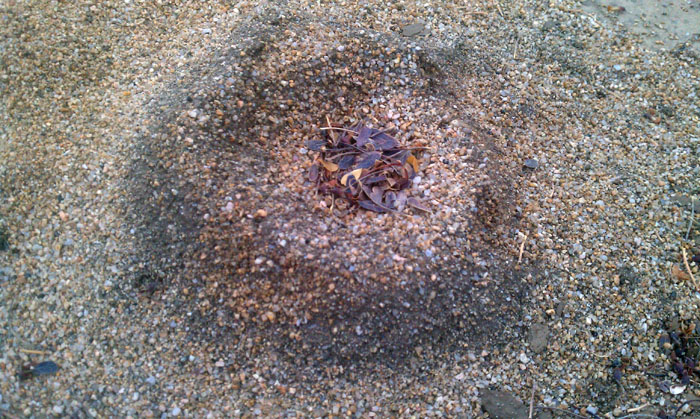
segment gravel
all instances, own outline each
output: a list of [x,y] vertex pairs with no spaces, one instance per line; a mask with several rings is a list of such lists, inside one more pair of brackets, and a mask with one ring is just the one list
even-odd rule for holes
[[[694,380],[678,396],[663,391],[658,381],[679,384],[659,337],[664,330],[696,324],[700,294],[683,275],[682,245],[690,257],[699,253],[698,210],[686,241],[693,199],[697,208],[700,140],[699,63],[693,48],[649,49],[642,33],[629,32],[602,8],[583,10],[577,2],[473,2],[468,6],[407,1],[372,7],[362,2],[256,2],[185,4],[108,2],[93,4],[3,5],[0,80],[0,331],[0,415],[11,417],[77,416],[160,417],[314,417],[329,416],[510,417],[507,408],[524,416],[533,393],[539,417],[562,411],[608,415],[674,413],[692,415],[700,388]],[[329,121],[347,126],[361,118],[375,128],[396,128],[400,142],[426,148],[419,156],[421,172],[413,186],[432,211],[401,214],[343,213],[342,203],[317,194],[305,176],[316,154],[305,147]],[[20,381],[17,375],[24,365],[55,361],[58,372]]]

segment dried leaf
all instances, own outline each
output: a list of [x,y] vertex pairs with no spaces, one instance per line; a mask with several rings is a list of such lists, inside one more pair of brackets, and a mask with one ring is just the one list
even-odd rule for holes
[[404,208],[407,203],[407,192],[404,190],[402,190],[398,192],[397,196],[398,208]]
[[381,157],[381,153],[376,151],[372,151],[374,152],[369,152],[362,155],[362,159],[360,161],[357,165],[358,168],[368,169],[372,168],[377,160]]
[[391,209],[392,209],[396,208],[398,203],[397,201],[397,197],[396,193],[392,191],[387,191],[384,197],[384,200],[385,206]]
[[369,200],[363,200],[358,202],[358,205],[363,208],[369,210],[380,213],[383,213],[387,211],[386,209],[376,204]]
[[319,159],[320,163],[323,165],[326,170],[330,172],[334,172],[338,170],[338,165],[334,163]]
[[306,146],[310,149],[309,150],[315,151],[319,151],[326,144],[326,140],[310,140],[306,142]]
[[418,173],[419,169],[419,162],[412,154],[407,157],[406,162],[410,164],[413,167],[414,173]]
[[317,164],[313,164],[309,169],[308,173],[308,177],[311,182],[315,182],[318,180],[319,176],[319,168]]
[[399,145],[397,140],[385,133],[380,132],[377,134],[373,135],[371,139],[374,144],[376,149],[381,150],[386,150],[395,148]]
[[32,371],[34,375],[41,375],[52,374],[57,372],[59,368],[55,362],[51,361],[45,361],[35,365]]
[[369,177],[363,180],[364,185],[370,185],[386,181],[393,181],[393,179],[389,178],[388,178],[384,175],[377,175],[379,176],[375,176]]
[[356,146],[359,147],[364,147],[364,146],[371,141],[369,141],[372,130],[368,128],[363,126],[360,130],[358,134],[358,136],[356,140]]
[[420,201],[416,198],[415,197],[411,197],[407,199],[407,204],[413,207],[422,211],[429,212],[431,210]]
[[409,150],[393,150],[391,151],[385,152],[386,156],[390,157],[391,159],[399,161],[402,165],[406,163],[408,158],[411,154]]
[[36,376],[52,374],[56,373],[59,369],[58,365],[52,361],[47,361],[34,365],[27,365],[22,367],[18,375],[21,380],[25,380]]
[[682,280],[689,280],[690,278],[686,271],[682,269],[677,265],[673,265],[671,271],[672,275],[677,279]]
[[383,199],[384,189],[378,186],[374,186],[369,192],[368,188],[363,188],[368,196],[374,203],[378,205],[383,206],[383,202],[382,201]]
[[347,155],[342,157],[338,163],[338,166],[340,170],[344,170],[349,168],[354,164],[355,160],[355,156],[351,155]]
[[341,185],[346,186],[347,186],[347,182],[349,177],[351,176],[355,178],[355,179],[359,181],[360,177],[361,177],[362,169],[357,169],[345,174],[341,179]]

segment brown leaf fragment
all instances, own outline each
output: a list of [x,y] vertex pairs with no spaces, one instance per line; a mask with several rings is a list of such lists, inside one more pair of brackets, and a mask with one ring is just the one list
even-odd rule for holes
[[399,145],[398,141],[394,138],[383,132],[378,132],[380,133],[376,134],[371,138],[377,150],[387,150],[395,148]]
[[407,199],[407,204],[419,210],[427,212],[430,212],[430,209],[424,204],[416,198],[415,197],[411,197]]
[[681,267],[677,265],[673,265],[671,269],[671,273],[676,279],[685,281],[690,279],[690,277]]
[[340,170],[344,170],[349,168],[354,164],[355,160],[355,156],[351,155],[346,155],[341,158],[338,162],[338,166]]
[[407,192],[404,190],[402,190],[397,193],[397,195],[396,199],[398,204],[397,207],[400,208],[404,208],[407,203]]
[[343,175],[340,181],[341,184],[345,186],[350,178],[354,178],[355,180],[359,180],[359,177],[360,179],[362,173],[362,169],[357,169]]
[[314,182],[318,180],[319,176],[319,169],[318,164],[314,164],[309,168],[308,175],[308,179],[312,182]]
[[381,157],[381,153],[376,151],[365,153],[361,156],[361,161],[357,164],[357,168],[368,169],[372,168],[377,160]]
[[367,185],[371,185],[382,182],[387,181],[392,181],[393,183],[393,179],[388,178],[384,175],[380,175],[376,176],[368,177],[365,179],[363,179],[363,183]]
[[309,150],[315,151],[319,151],[326,144],[326,140],[310,140],[306,142],[306,146],[307,146]]
[[372,130],[368,128],[363,126],[360,130],[358,136],[356,140],[356,146],[359,147],[364,147],[364,146],[371,141],[369,141]]
[[384,196],[384,202],[386,207],[392,209],[393,209],[397,208],[398,204],[397,197],[396,193],[392,191],[388,191]]
[[411,164],[414,170],[414,173],[417,173],[419,170],[419,163],[417,159],[412,154],[407,157],[406,162],[407,163]]
[[319,159],[320,163],[323,165],[326,170],[330,172],[334,172],[338,170],[338,165],[334,163]]
[[381,213],[387,212],[388,211],[384,208],[376,204],[369,200],[363,200],[358,202],[358,205],[363,208],[372,211],[376,212]]
[[363,190],[372,201],[373,202],[378,205],[383,206],[383,202],[382,201],[383,199],[384,189],[378,186],[373,186],[370,191],[369,187],[364,187]]

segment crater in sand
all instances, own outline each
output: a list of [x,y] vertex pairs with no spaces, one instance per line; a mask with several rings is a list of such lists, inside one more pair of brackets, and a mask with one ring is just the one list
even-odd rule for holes
[[[517,317],[530,272],[513,266],[513,252],[502,243],[516,236],[515,190],[511,182],[520,166],[504,163],[500,136],[474,119],[479,104],[461,83],[465,67],[477,65],[457,49],[410,44],[399,38],[367,32],[348,37],[320,24],[300,21],[272,22],[262,18],[254,32],[233,33],[234,47],[215,59],[186,89],[166,91],[161,102],[168,105],[144,139],[133,165],[132,197],[128,210],[140,251],[136,265],[161,273],[166,287],[176,290],[171,310],[190,314],[193,338],[213,341],[246,359],[253,359],[251,340],[268,341],[265,357],[274,352],[295,365],[354,360],[399,362],[420,347],[438,353],[449,347],[477,345],[509,338],[502,331]],[[433,211],[406,215],[359,212],[342,218],[330,216],[320,197],[304,180],[312,161],[304,142],[317,135],[326,118],[343,123],[364,119],[396,126],[401,141],[430,147],[422,162],[422,179],[414,191]]]

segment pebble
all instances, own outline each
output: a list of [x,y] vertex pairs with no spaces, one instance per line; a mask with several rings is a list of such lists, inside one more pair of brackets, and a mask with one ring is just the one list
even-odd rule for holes
[[524,166],[529,169],[537,169],[539,165],[539,162],[535,159],[526,159],[524,162]]
[[421,23],[415,23],[406,26],[403,28],[402,33],[404,36],[411,37],[420,34],[425,28],[425,26]]

